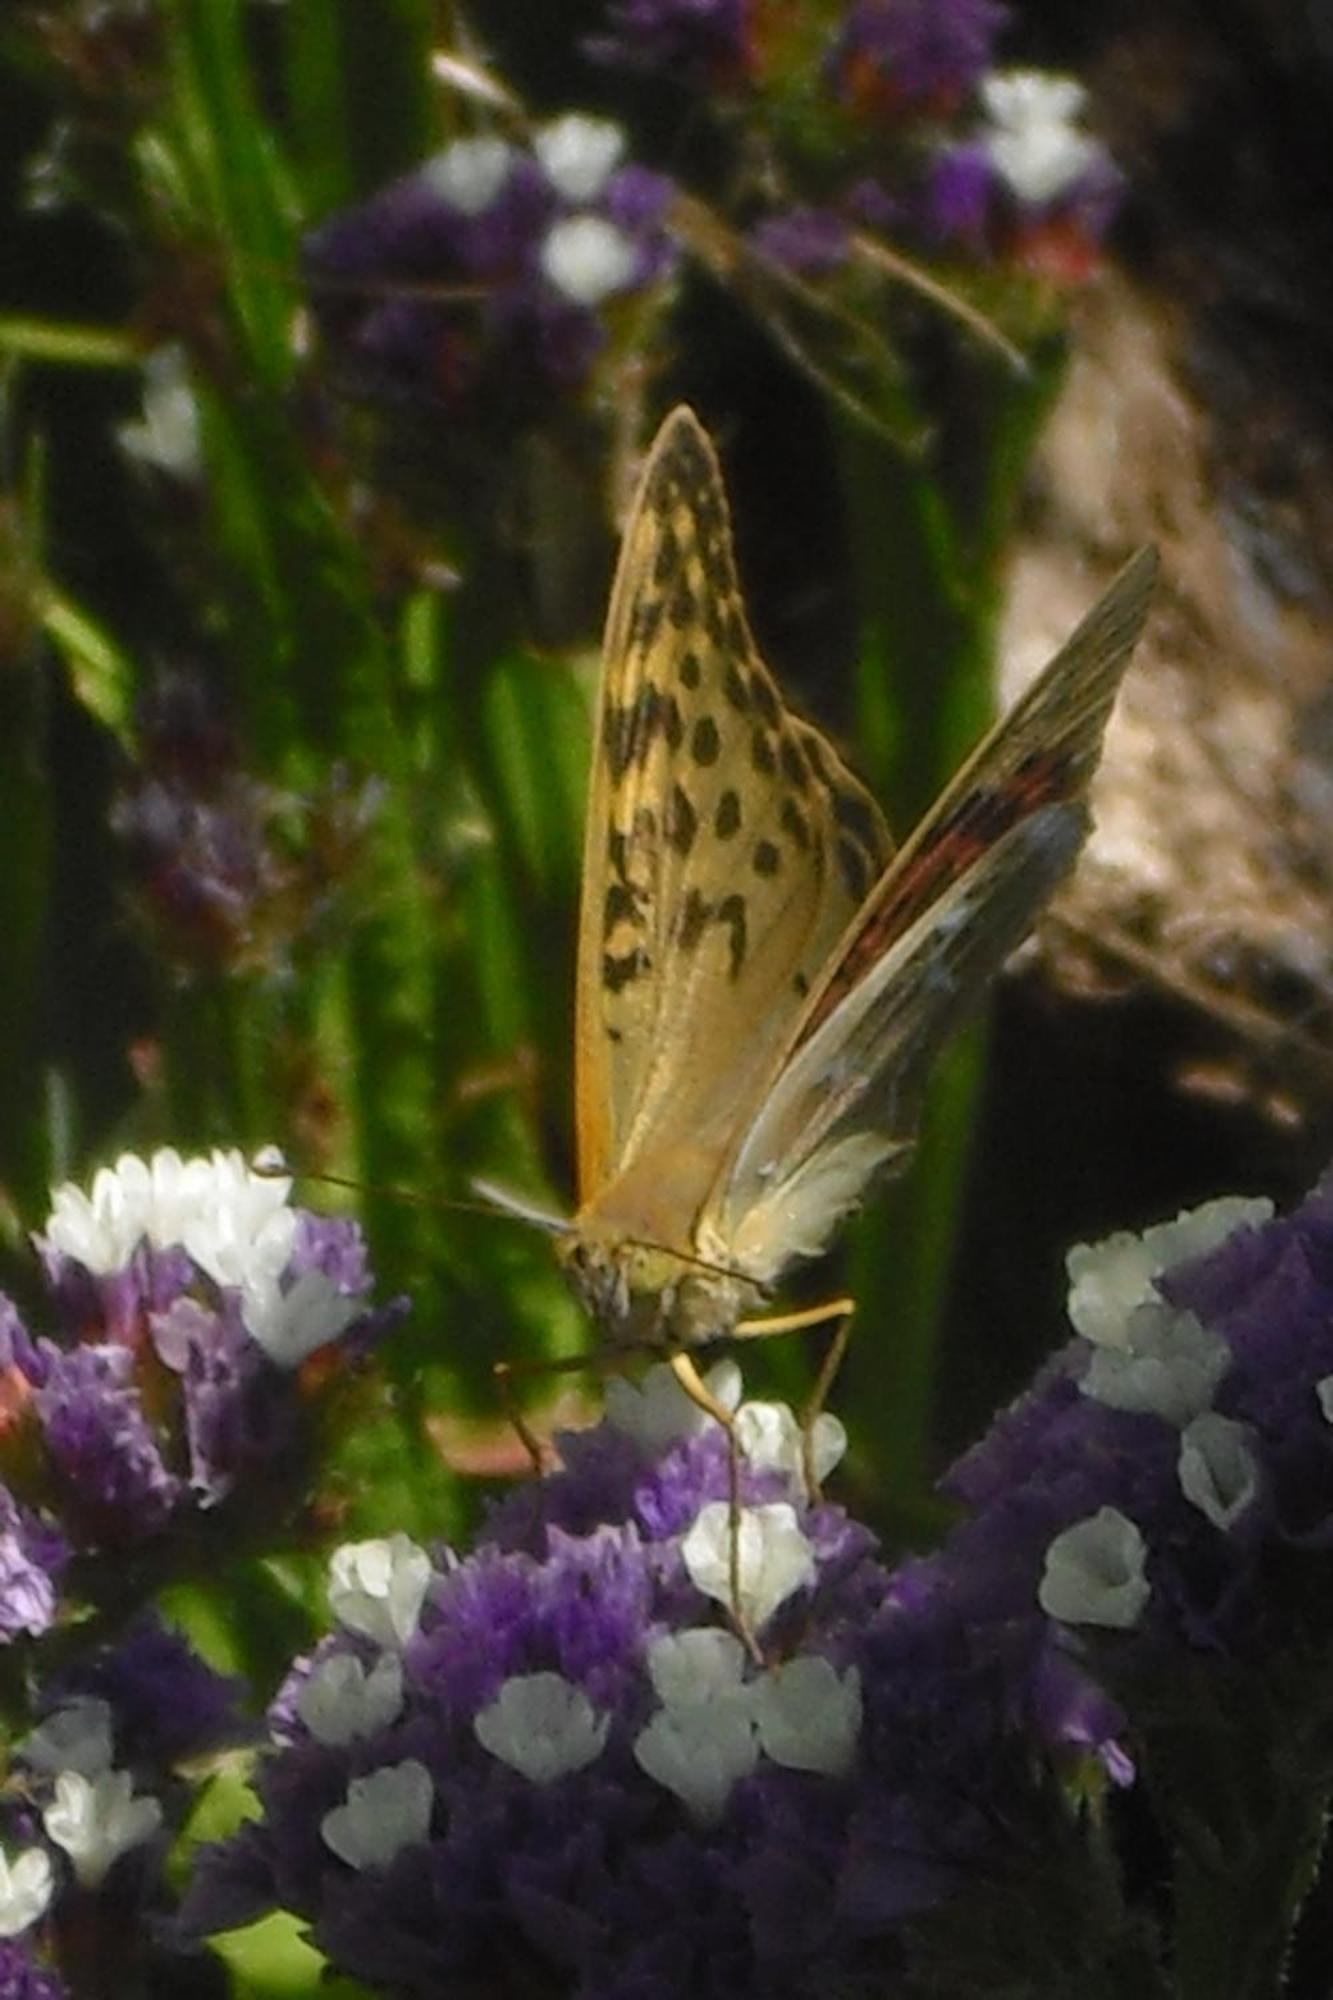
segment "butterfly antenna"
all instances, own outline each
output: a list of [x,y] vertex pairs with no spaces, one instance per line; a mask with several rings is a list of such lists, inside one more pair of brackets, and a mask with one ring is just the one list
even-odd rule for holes
[[570,1224],[482,1180],[470,1183],[481,1199],[470,1201],[399,1187],[373,1184],[328,1171],[294,1168],[277,1147],[267,1147],[255,1156],[251,1167],[262,1177],[289,1178],[337,1188],[357,1194],[435,1210],[522,1222],[550,1234],[566,1233]]

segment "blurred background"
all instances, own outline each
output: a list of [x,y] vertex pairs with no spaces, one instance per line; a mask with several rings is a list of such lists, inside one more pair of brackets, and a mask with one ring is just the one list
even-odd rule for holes
[[[1224,1191],[1295,1196],[1329,1156],[1331,1031],[1333,249],[1333,8],[1310,4],[944,0],[597,0],[540,9],[403,0],[10,0],[0,32],[0,1164],[5,1284],[22,1299],[50,1185],[134,1148],[280,1145],[298,1170],[346,1175],[368,1228],[381,1290],[411,1297],[376,1409],[329,1468],[328,1513],[346,1531],[458,1532],[486,1487],[526,1464],[497,1406],[492,1363],[578,1353],[588,1338],[542,1239],[508,1223],[433,1207],[483,1174],[559,1208],[571,1203],[573,942],[597,641],[624,502],[657,419],[681,398],[699,410],[724,459],[752,621],[771,665],[907,829],[993,713],[1050,654],[1138,543],[1160,543],[1164,583],[1111,734],[1087,857],[978,1027],[941,1066],[914,1175],[874,1203],[793,1304],[851,1286],[861,1311],[834,1405],[852,1432],[846,1497],[900,1546],[929,1533],[932,1476],[1062,1337],[1065,1248]],[[796,1395],[818,1367],[818,1342],[746,1351],[750,1386]],[[539,1426],[592,1414],[596,1382],[532,1389]]]

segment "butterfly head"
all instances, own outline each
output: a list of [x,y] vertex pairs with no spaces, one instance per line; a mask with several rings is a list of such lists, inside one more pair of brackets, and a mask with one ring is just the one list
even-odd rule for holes
[[604,1338],[613,1347],[676,1350],[700,1346],[729,1334],[743,1314],[764,1300],[762,1288],[743,1275],[652,1243],[594,1227],[577,1227],[557,1242],[557,1254],[575,1291]]

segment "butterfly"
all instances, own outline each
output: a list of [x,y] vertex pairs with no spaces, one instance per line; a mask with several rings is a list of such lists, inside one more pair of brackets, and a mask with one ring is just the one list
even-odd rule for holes
[[1141,630],[1156,572],[1154,551],[1140,550],[1022,699],[982,742],[905,844],[895,851],[879,807],[817,728],[791,711],[752,641],[739,588],[725,491],[715,451],[694,415],[683,406],[668,416],[649,452],[625,530],[605,633],[586,833],[577,965],[575,1077],[579,1205],[556,1250],[611,1351],[652,1349],[678,1360],[710,1341],[774,1324],[754,1317],[789,1264],[819,1254],[874,1178],[906,1167],[930,1063],[1075,860],[1090,825],[1085,797],[1119,681]]

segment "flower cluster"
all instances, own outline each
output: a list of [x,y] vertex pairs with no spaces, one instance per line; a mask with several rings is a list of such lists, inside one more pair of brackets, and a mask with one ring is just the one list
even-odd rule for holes
[[57,1189],[38,1243],[59,1338],[31,1335],[7,1300],[0,1303],[0,1366],[6,1416],[0,1441],[0,1635],[37,1634],[54,1621],[59,1579],[73,1554],[139,1546],[183,1517],[250,1500],[272,1513],[276,1494],[291,1493],[305,1464],[319,1385],[306,1381],[306,1358],[336,1342],[343,1357],[363,1354],[398,1311],[370,1311],[364,1246],[356,1225],[289,1207],[290,1182],[282,1173],[258,1173],[235,1151],[186,1160],[166,1148],[146,1160],[128,1154],[97,1174],[88,1193],[70,1183]]
[[1333,1190],[1330,1180],[1288,1217],[1274,1218],[1268,1202],[1221,1201],[1137,1237],[1123,1234],[1070,1253],[1070,1315],[1078,1336],[946,1482],[977,1513],[959,1537],[976,1565],[1035,1584],[1041,1607],[1086,1642],[1098,1636],[1141,1664],[1181,1652],[1254,1661],[1328,1638],[1333,1623],[1313,1572],[1333,1533]]
[[[868,1532],[807,1491],[801,1433],[785,1407],[745,1403],[735,1415],[743,1455],[738,1543],[733,1550],[726,1440],[659,1369],[640,1388],[614,1383],[602,1425],[562,1439],[563,1469],[503,1503],[471,1556],[429,1555],[402,1536],[339,1551],[328,1589],[338,1628],[294,1668],[270,1713],[275,1749],[258,1778],[264,1816],[204,1859],[187,1904],[186,1919],[203,1932],[242,1923],[277,1905],[300,1913],[336,1967],[395,1994],[567,1991],[582,1995],[789,1994],[855,1979],[877,1962],[904,1921],[943,1897],[1041,1794],[1023,1774],[1042,1745],[1117,1758],[1108,1705],[1045,1653],[1046,1624],[1034,1602],[1025,1632],[974,1643],[962,1606],[928,1564],[896,1580],[878,1564]],[[812,1440],[816,1474],[828,1472],[842,1445],[840,1425],[824,1417]],[[709,1377],[714,1393],[736,1410],[740,1382],[728,1365]]]
[[355,865],[365,830],[378,802],[373,785],[349,785],[337,774],[320,789],[298,798],[260,781],[244,768],[237,743],[202,676],[178,671],[161,675],[140,708],[137,759],[125,775],[112,814],[112,825],[124,845],[136,905],[174,967],[185,976],[286,969],[294,944],[324,920]]
[[756,247],[808,276],[823,277],[846,256],[859,233],[883,234],[923,252],[945,251],[1014,265],[1067,281],[1085,278],[1119,199],[1120,179],[1103,150],[1081,127],[1086,93],[1067,75],[998,66],[996,49],[1009,15],[995,0],[853,0],[831,25],[795,30],[792,10],[734,5],[731,0],[637,0],[608,8],[609,33],[591,39],[594,60],[630,65],[714,91],[727,81],[764,101],[767,127],[785,135],[783,180],[795,198],[751,223]]
[[[937,1553],[886,1572],[867,1533],[808,1489],[801,1437],[782,1406],[743,1403],[733,1368],[711,1375],[741,1443],[740,1516],[731,1517],[725,1436],[682,1399],[667,1370],[611,1386],[604,1423],[562,1439],[562,1468],[499,1505],[472,1554],[428,1553],[403,1537],[341,1549],[330,1571],[334,1631],[294,1666],[269,1715],[274,1746],[258,1778],[263,1817],[205,1856],[189,1898],[188,1922],[202,1932],[245,1922],[276,1906],[299,1913],[336,1968],[394,1994],[557,1991],[580,1995],[806,1994],[912,1972],[951,1896],[1080,1845],[1067,1797],[1134,1783],[1133,1718],[1103,1692],[1092,1670],[1123,1692],[1179,1663],[1271,1658],[1329,1634],[1325,1593],[1309,1588],[1333,1522],[1333,1180],[1283,1221],[1265,1203],[1224,1200],[1158,1228],[1070,1253],[1072,1342],[944,1483],[970,1510]],[[811,1444],[817,1477],[841,1449],[840,1426],[825,1417]]]
[[544,126],[526,149],[494,136],[460,139],[361,206],[327,222],[307,240],[307,269],[319,324],[355,377],[371,388],[427,397],[452,419],[484,413],[491,434],[530,422],[556,397],[580,392],[608,341],[618,309],[664,274],[672,255],[663,223],[673,190],[666,179],[625,161],[626,134],[609,121],[573,113]]
[[160,1973],[169,1954],[153,1937],[145,1916],[161,1899],[160,1866],[169,1830],[180,1821],[192,1792],[172,1769],[180,1760],[235,1743],[243,1733],[237,1711],[240,1685],[211,1671],[182,1639],[151,1615],[144,1615],[117,1642],[92,1649],[40,1690],[37,1725],[12,1746],[7,1799],[0,1813],[0,1990],[18,2000],[60,2000],[66,1992],[142,1990],[142,1969],[151,1957]]

